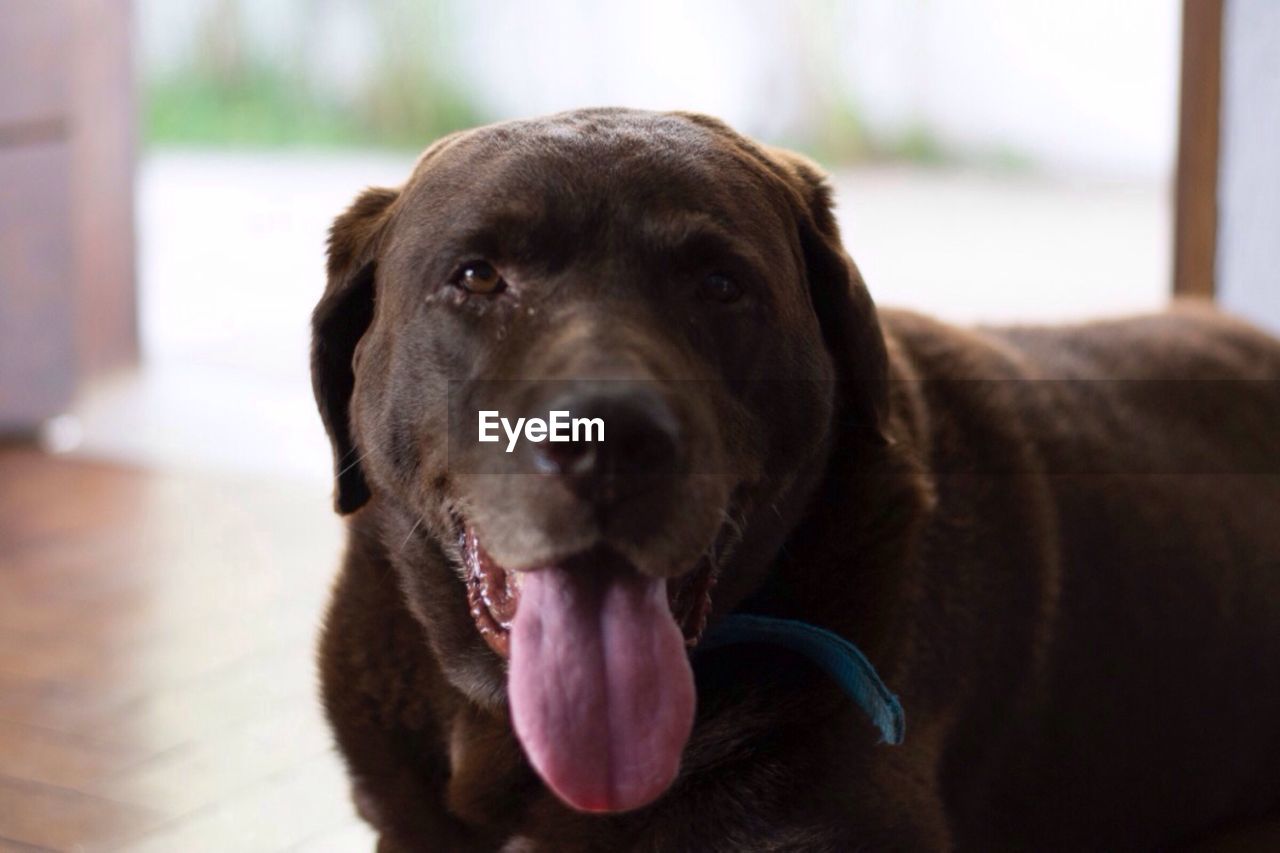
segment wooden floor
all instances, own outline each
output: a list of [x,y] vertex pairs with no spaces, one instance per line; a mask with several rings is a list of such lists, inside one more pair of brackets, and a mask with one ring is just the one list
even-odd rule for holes
[[356,851],[372,849],[372,835],[354,817],[340,765],[318,708],[311,648],[340,546],[340,527],[322,490],[183,475],[153,474],[109,465],[44,456],[35,451],[0,447],[0,850],[259,851]]

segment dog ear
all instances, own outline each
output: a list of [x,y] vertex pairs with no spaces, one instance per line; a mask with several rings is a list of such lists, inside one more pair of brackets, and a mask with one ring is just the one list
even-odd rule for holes
[[799,230],[810,296],[826,345],[833,356],[842,391],[840,416],[878,445],[887,443],[886,432],[889,404],[888,360],[884,338],[873,301],[854,262],[844,250],[834,213],[831,189],[822,170],[808,159],[789,151],[770,148],[769,153],[800,195]]
[[355,381],[353,361],[357,344],[372,322],[374,311],[377,244],[399,190],[368,188],[334,221],[329,234],[326,290],[313,312],[311,362],[313,392],[333,449],[336,487],[335,502],[338,513],[349,514],[367,503],[371,493],[360,463],[360,454],[355,445],[350,422],[350,403]]

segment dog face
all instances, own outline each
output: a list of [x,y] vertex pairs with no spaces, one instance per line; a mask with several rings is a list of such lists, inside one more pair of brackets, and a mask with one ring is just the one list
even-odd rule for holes
[[[313,379],[321,412],[334,444],[340,512],[352,513],[369,501],[410,602],[452,682],[482,705],[510,704],[513,724],[534,767],[561,798],[581,810],[621,810],[649,803],[672,782],[692,722],[694,693],[685,648],[696,642],[712,607],[729,608],[756,586],[821,473],[836,422],[877,440],[884,412],[885,355],[870,299],[840,247],[822,178],[800,157],[759,147],[704,116],[592,110],[487,127],[447,137],[428,149],[402,190],[368,190],[333,224],[328,287],[314,315]],[[558,412],[601,426],[603,441],[520,441],[494,426],[498,441],[479,441],[484,411],[513,423]]]

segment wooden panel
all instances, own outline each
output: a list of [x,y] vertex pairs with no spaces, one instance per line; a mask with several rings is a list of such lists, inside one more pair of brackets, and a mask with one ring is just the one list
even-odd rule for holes
[[76,363],[74,348],[74,294],[70,236],[70,149],[66,144],[57,142],[0,148],[0,430],[28,427],[64,409],[75,387]]
[[1184,0],[1178,155],[1175,194],[1175,228],[1174,291],[1177,295],[1207,297],[1214,296],[1218,213],[1217,194],[1218,190],[1223,0]]
[[0,145],[44,141],[59,136],[69,108],[71,80],[71,11],[65,0],[5,0],[0,25]]
[[138,350],[133,221],[134,133],[130,3],[126,0],[6,0],[0,13],[0,258],[0,431],[30,431],[45,419],[64,410],[79,380],[136,361]]
[[134,260],[134,207],[135,115],[130,0],[75,0],[73,5],[76,54],[72,78],[69,132],[73,161],[75,276],[77,283],[77,355],[82,376],[89,376],[133,363],[138,357],[137,307]]

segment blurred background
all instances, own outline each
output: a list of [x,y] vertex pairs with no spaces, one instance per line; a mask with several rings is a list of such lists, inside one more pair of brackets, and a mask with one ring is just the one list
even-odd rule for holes
[[[960,321],[1057,320],[1158,307],[1171,291],[1171,181],[1177,137],[1180,8],[1174,0],[1086,1],[1063,6],[1000,0],[805,2],[715,0],[691,5],[672,0],[640,4],[490,0],[134,0],[127,33],[133,77],[134,197],[137,342],[143,370],[104,374],[82,387],[49,439],[131,459],[326,478],[326,453],[306,381],[307,317],[321,285],[326,225],[364,185],[402,182],[419,150],[444,132],[488,122],[598,104],[693,109],[719,115],[747,134],[809,153],[835,174],[845,240],[880,303],[918,308]],[[126,4],[98,2],[94,17],[125,16]],[[126,26],[101,19],[93,28]]]
[[1085,0],[1055,4],[1002,0],[655,0],[642,4],[547,0],[0,0],[0,436],[0,702],[0,849],[367,849],[314,700],[309,649],[339,549],[340,527],[329,511],[330,454],[311,400],[307,361],[309,313],[322,288],[327,223],[366,185],[401,183],[419,151],[438,135],[477,124],[589,105],[705,110],[762,140],[807,152],[833,173],[845,241],[879,303],[915,308],[960,322],[1059,321],[1158,308],[1175,292],[1209,298],[1279,329],[1280,129],[1280,5],[1266,0]]

